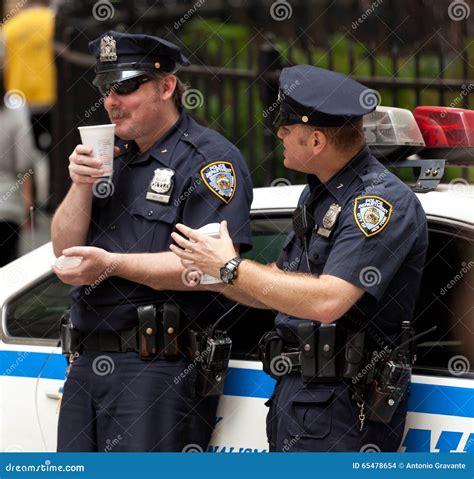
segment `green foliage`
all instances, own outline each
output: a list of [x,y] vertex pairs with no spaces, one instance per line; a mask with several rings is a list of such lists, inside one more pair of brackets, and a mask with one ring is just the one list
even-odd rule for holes
[[[199,90],[204,95],[204,105],[191,111],[194,116],[204,118],[210,126],[220,131],[238,146],[247,160],[256,186],[265,185],[267,163],[265,155],[274,157],[277,163],[273,177],[290,178],[294,181],[304,181],[304,176],[290,172],[283,166],[281,144],[275,139],[275,152],[264,152],[264,118],[274,118],[275,112],[268,112],[268,105],[263,105],[261,98],[262,79],[253,80],[229,78],[184,76],[186,80],[192,80],[191,87]],[[370,79],[372,73],[378,78],[416,79],[416,61],[413,55],[401,55],[395,62],[392,54],[373,52],[368,45],[352,42],[347,36],[336,34],[330,40],[329,48],[314,47],[309,53],[285,38],[278,38],[275,42],[284,65],[307,63],[329,69],[332,56],[332,69],[363,79]],[[246,26],[205,19],[197,17],[190,20],[183,26],[181,37],[189,52],[193,63],[226,68],[250,69],[258,73],[258,43],[263,37],[252,38],[252,31]],[[380,88],[383,105],[392,105],[413,110],[417,105],[415,90],[406,88]],[[419,68],[421,79],[438,79],[440,69],[439,58],[435,54],[427,53],[420,57]],[[463,58],[459,55],[445,60],[444,78],[461,79],[463,74]],[[427,87],[420,91],[420,105],[440,105],[440,93],[434,88]],[[444,105],[461,107],[461,91],[445,92]],[[460,168],[450,168],[445,176],[448,180],[464,176]],[[468,58],[474,58],[474,43],[471,39],[468,43]],[[470,65],[469,78],[474,78],[474,69]],[[349,60],[351,50],[353,57],[353,69]],[[473,169],[469,169],[470,181],[474,175]],[[250,145],[250,135],[254,135],[254,142]]]

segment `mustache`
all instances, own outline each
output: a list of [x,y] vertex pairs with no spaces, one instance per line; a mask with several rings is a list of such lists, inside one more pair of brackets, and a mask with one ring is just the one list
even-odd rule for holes
[[126,118],[130,116],[131,115],[127,112],[123,110],[116,108],[114,108],[110,110],[109,115],[112,118]]

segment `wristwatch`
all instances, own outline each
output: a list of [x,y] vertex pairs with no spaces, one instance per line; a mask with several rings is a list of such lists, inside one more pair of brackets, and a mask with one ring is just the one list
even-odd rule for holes
[[237,269],[243,259],[237,256],[225,264],[220,270],[220,277],[223,282],[227,284],[233,284],[235,279],[237,278]]

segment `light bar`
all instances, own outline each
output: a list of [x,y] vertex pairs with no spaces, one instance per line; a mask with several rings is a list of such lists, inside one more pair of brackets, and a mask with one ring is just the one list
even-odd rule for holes
[[414,113],[415,118],[419,126],[426,144],[426,148],[419,153],[421,157],[430,158],[444,158],[455,161],[460,164],[471,164],[474,159],[474,111],[470,110],[457,108],[437,107],[419,107],[415,108]]
[[426,146],[419,128],[412,113],[408,110],[400,108],[378,106],[375,111],[364,116],[363,125],[365,137],[367,143],[373,155],[380,160],[388,160],[392,162],[405,159],[406,157],[418,152]]

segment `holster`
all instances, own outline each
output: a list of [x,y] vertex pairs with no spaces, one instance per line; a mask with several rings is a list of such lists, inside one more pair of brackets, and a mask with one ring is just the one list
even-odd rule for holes
[[137,310],[139,327],[139,350],[140,358],[144,360],[151,360],[157,357],[162,358],[175,358],[179,356],[182,351],[178,343],[178,337],[180,330],[180,310],[174,303],[165,303],[158,311],[155,305],[138,306]]
[[278,379],[278,376],[274,375],[271,366],[272,361],[275,357],[280,356],[283,350],[284,343],[282,339],[276,331],[271,331],[264,334],[259,342],[258,349],[258,353],[259,359],[262,363],[264,372],[265,372],[275,379]]
[[63,355],[69,356],[76,353],[80,353],[81,349],[82,333],[78,329],[74,328],[70,318],[70,311],[68,308],[63,314],[60,320],[60,340],[62,352]]

